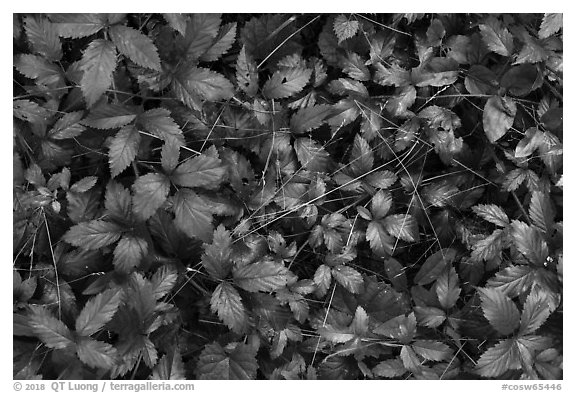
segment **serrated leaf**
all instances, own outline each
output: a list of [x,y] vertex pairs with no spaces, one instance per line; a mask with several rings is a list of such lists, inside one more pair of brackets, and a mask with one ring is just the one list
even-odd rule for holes
[[453,266],[451,268],[444,271],[442,275],[438,278],[436,282],[435,289],[438,299],[440,303],[444,309],[449,309],[453,307],[456,303],[459,298],[461,290],[459,287],[458,276]]
[[14,58],[14,65],[17,70],[28,78],[37,80],[37,83],[47,85],[57,85],[62,79],[62,74],[60,69],[54,64],[40,56],[29,54],[20,54]]
[[516,190],[526,179],[527,175],[527,171],[522,168],[516,168],[506,174],[504,181],[502,183],[502,188],[510,192]]
[[393,254],[395,241],[388,233],[385,229],[382,223],[378,221],[371,221],[368,225],[366,232],[366,238],[369,242],[372,250],[377,256],[383,257],[388,256]]
[[232,265],[231,253],[232,239],[229,233],[221,223],[214,232],[212,243],[204,245],[204,253],[202,256],[202,263],[205,268],[212,277],[218,280],[222,280],[226,278],[230,272]]
[[131,214],[131,210],[132,198],[128,189],[125,188],[120,184],[112,180],[107,185],[104,204],[107,211],[112,217],[121,220],[128,220]]
[[551,233],[555,217],[550,200],[543,192],[536,191],[532,193],[532,195],[529,210],[530,219],[532,220],[533,225],[543,233],[547,234]]
[[189,67],[176,74],[173,84],[173,88],[177,98],[190,108],[200,110],[204,101],[211,101],[226,100],[230,98],[234,95],[234,89],[232,84],[223,75],[205,68]]
[[276,290],[285,286],[287,282],[290,272],[283,264],[269,261],[264,261],[262,262],[256,262],[233,270],[234,282],[243,289],[250,292],[256,292],[260,291],[267,292]]
[[212,43],[214,38],[217,36],[221,21],[221,15],[216,13],[194,13],[187,23],[184,35],[184,40],[183,44],[186,52],[186,58],[192,62],[195,62],[209,48]]
[[520,253],[522,253],[532,264],[539,265],[543,265],[549,253],[548,247],[540,232],[539,232],[534,228],[523,222],[517,220],[513,220],[511,226],[511,237],[514,244]]
[[387,170],[381,171],[376,171],[369,174],[365,179],[367,183],[376,188],[382,189],[386,189],[392,186],[398,179],[395,173]]
[[118,309],[121,303],[122,291],[115,289],[109,289],[104,292],[98,294],[87,301],[82,310],[76,319],[75,324],[76,332],[81,335],[85,336],[89,336],[97,332],[104,327],[104,325],[110,321]]
[[525,131],[525,136],[517,145],[515,149],[514,156],[517,158],[521,158],[530,156],[533,152],[537,150],[544,141],[544,133],[540,131],[535,127],[532,127]]
[[82,122],[83,124],[94,128],[103,129],[110,129],[122,127],[132,122],[136,118],[136,114],[131,109],[124,105],[114,104],[104,104],[96,107],[91,110],[86,118]]
[[481,24],[479,27],[482,38],[487,47],[492,51],[503,56],[510,56],[514,49],[513,37],[506,27],[502,26],[502,24],[499,20],[492,16],[487,20],[487,24]]
[[391,112],[393,116],[404,116],[407,114],[407,110],[414,104],[416,100],[417,94],[415,87],[411,85],[400,87],[396,88],[395,92],[393,97],[387,101],[386,109]]
[[207,189],[214,189],[219,187],[227,171],[225,165],[224,167],[218,157],[201,154],[179,165],[174,171],[171,176],[171,180],[176,184],[186,187],[201,187]]
[[507,335],[515,331],[520,323],[520,314],[517,307],[513,301],[501,291],[495,288],[478,288],[478,292],[481,300],[483,313],[486,318],[495,329],[502,335]]
[[381,362],[372,369],[372,371],[376,376],[388,378],[393,378],[401,376],[407,372],[407,370],[404,366],[402,359],[396,358],[394,359],[389,359]]
[[515,340],[511,339],[502,340],[497,344],[484,352],[476,364],[476,372],[480,375],[486,377],[497,377],[509,370],[516,370],[521,368],[520,359],[520,355]]
[[433,47],[437,47],[441,45],[442,41],[446,34],[446,31],[442,22],[440,19],[433,19],[430,24],[427,30],[426,35],[427,41],[427,45]]
[[219,33],[214,42],[202,56],[200,57],[200,61],[205,61],[209,62],[218,60],[221,56],[229,50],[235,41],[236,35],[236,29],[238,23],[234,22],[223,25]]
[[374,155],[372,150],[369,144],[364,138],[357,134],[355,137],[351,153],[350,162],[350,167],[352,171],[355,175],[362,175],[368,172],[372,169],[374,160]]
[[325,150],[323,146],[313,139],[304,137],[302,138],[297,138],[294,143],[294,147],[298,160],[305,169],[314,172],[327,172],[330,166],[331,162],[329,153]]
[[177,281],[179,277],[177,270],[169,265],[163,265],[155,272],[151,279],[152,287],[153,285],[154,296],[156,299],[160,299],[170,292],[173,288]]
[[112,42],[101,39],[96,39],[89,44],[82,57],[80,67],[83,72],[81,83],[81,88],[88,107],[93,106],[112,84],[112,76],[116,66],[116,48]]
[[88,250],[95,250],[111,244],[117,241],[122,234],[123,228],[112,222],[96,220],[86,222],[82,222],[70,228],[63,236],[63,240],[75,246]]
[[533,63],[537,63],[545,61],[549,58],[549,51],[543,46],[541,42],[532,38],[530,35],[525,38],[525,43],[520,51],[516,57],[516,59],[513,64],[515,65],[520,64]]
[[34,16],[27,16],[23,18],[24,26],[28,40],[32,47],[33,52],[37,53],[53,61],[57,61],[61,59],[62,55],[62,49],[61,44],[56,27],[45,17],[41,15],[36,15]]
[[483,124],[484,130],[490,142],[494,143],[499,139],[505,135],[508,130],[512,127],[516,113],[516,104],[512,99],[507,97],[494,96],[489,98],[485,105],[483,115]]
[[77,353],[79,358],[82,362],[90,367],[106,369],[107,370],[115,366],[117,361],[117,351],[112,345],[104,342],[91,339],[87,337],[81,337],[77,343]]
[[383,220],[383,224],[389,234],[397,238],[410,242],[415,242],[419,240],[419,235],[418,224],[416,220],[409,214],[397,214],[388,216]]
[[363,285],[364,281],[361,274],[357,271],[349,266],[340,265],[332,268],[332,275],[336,281],[342,285],[347,290],[352,293],[359,293]]
[[211,308],[212,312],[217,313],[219,317],[230,329],[236,333],[241,334],[245,332],[248,325],[248,316],[241,297],[238,292],[230,283],[222,282],[217,286],[212,295],[211,300]]
[[487,283],[487,287],[497,288],[505,294],[511,297],[515,297],[529,290],[534,279],[534,271],[530,266],[524,265],[517,265],[508,267],[501,271],[497,272],[495,276],[489,279]]
[[161,71],[161,64],[157,49],[151,39],[136,29],[121,25],[114,25],[108,29],[110,37],[116,46],[118,51],[138,65],[158,71]]
[[175,169],[178,164],[180,157],[180,146],[175,139],[170,139],[163,144],[161,152],[161,162],[162,168],[165,173],[170,173]]
[[156,108],[147,111],[137,117],[136,124],[165,141],[173,141],[179,145],[185,145],[185,143],[182,131],[176,122],[171,118],[169,110],[162,108]]
[[332,279],[332,275],[330,266],[323,264],[316,269],[313,280],[318,288],[318,290],[321,294],[325,294],[330,286]]
[[446,313],[442,310],[435,307],[431,307],[415,306],[414,309],[415,314],[418,324],[431,328],[434,328],[439,326],[445,321],[446,317]]
[[239,380],[250,380],[255,379],[258,366],[256,359],[256,352],[258,351],[248,344],[238,343],[234,343],[234,349],[222,348],[218,343],[214,342],[205,346],[198,359],[196,370],[196,375],[198,379]]
[[348,52],[347,56],[342,58],[340,62],[343,71],[351,78],[360,81],[369,81],[371,76],[369,68],[365,64],[365,60],[356,53],[354,52]]
[[410,371],[415,372],[419,370],[421,366],[420,360],[412,347],[408,345],[403,345],[400,354],[400,358],[405,368]]
[[372,198],[371,205],[370,209],[374,220],[377,220],[385,217],[388,213],[392,205],[392,195],[387,191],[379,190]]
[[334,19],[333,29],[338,39],[338,44],[345,40],[354,36],[357,32],[359,28],[359,22],[356,20],[352,20],[348,19],[345,15],[341,14]]
[[77,38],[86,37],[96,33],[105,27],[105,20],[102,14],[86,13],[80,13],[76,14],[72,13],[65,13],[61,14],[50,14],[50,18],[54,25],[60,37],[69,38]]
[[41,124],[46,122],[52,115],[49,111],[35,102],[28,100],[13,100],[13,115],[18,118],[25,121],[35,124]]
[[39,306],[33,306],[30,310],[28,317],[28,324],[32,330],[32,331],[48,348],[61,349],[73,346],[74,344],[74,340],[72,334],[66,325],[61,321],[52,316],[46,308]]
[[186,380],[186,374],[179,347],[176,346],[162,357],[152,371],[152,375],[151,379],[156,380]]
[[472,207],[472,209],[477,215],[481,217],[487,221],[496,225],[500,227],[507,227],[509,224],[509,219],[506,213],[499,206],[491,204],[481,204]]
[[543,18],[538,32],[538,37],[541,39],[547,38],[556,33],[563,27],[563,13],[546,13]]
[[276,99],[285,98],[301,91],[308,82],[311,76],[312,70],[304,68],[295,67],[285,70],[276,71],[268,81],[264,85],[262,91],[264,96],[270,99]]
[[373,80],[377,83],[384,86],[389,86],[404,87],[408,86],[412,83],[411,76],[411,72],[402,68],[398,65],[394,63],[387,69],[381,62],[375,64],[376,70],[374,74]]
[[186,26],[187,22],[186,14],[176,13],[162,13],[163,17],[168,23],[171,28],[178,32],[183,36],[185,35]]
[[238,56],[236,64],[236,78],[238,86],[247,94],[252,97],[255,95],[258,89],[258,72],[256,64],[250,55],[246,51],[246,47],[243,46]]
[[151,217],[162,204],[166,201],[170,188],[170,181],[165,175],[158,173],[149,173],[145,175],[138,177],[132,186],[133,194],[133,213],[142,220],[146,220]]
[[212,236],[213,229],[212,222],[212,214],[209,207],[196,193],[189,189],[183,188],[175,194],[174,199],[175,225],[188,236],[192,238],[197,238],[206,241],[210,241]]
[[414,278],[414,282],[420,285],[426,285],[436,280],[441,274],[446,266],[452,263],[456,257],[457,253],[455,249],[449,248],[440,250],[429,257],[426,260]]
[[324,339],[334,344],[345,343],[353,339],[357,336],[347,328],[342,329],[331,325],[321,326],[321,327],[317,329],[317,333]]
[[452,355],[452,351],[449,346],[443,343],[435,341],[429,340],[418,340],[411,344],[412,349],[418,354],[427,360],[436,361],[441,361],[450,358]]
[[75,137],[83,133],[85,129],[85,127],[79,123],[83,115],[82,110],[77,112],[73,112],[67,113],[56,122],[52,128],[49,133],[49,137],[53,139],[66,139]]
[[317,128],[324,123],[324,122],[332,113],[332,108],[330,105],[322,104],[320,105],[312,106],[299,109],[291,118],[290,123],[290,127],[293,132],[297,134],[305,133]]
[[142,258],[146,256],[148,252],[148,243],[143,239],[139,237],[130,235],[124,235],[114,250],[114,257],[113,262],[116,269],[122,272],[129,272],[140,265]]
[[541,290],[533,288],[530,294],[526,299],[520,321],[519,335],[527,335],[536,332],[541,327],[551,314],[553,310],[550,309],[548,296]]
[[96,176],[87,176],[76,182],[70,187],[70,191],[74,192],[81,193],[85,192],[91,189],[96,183],[98,179]]

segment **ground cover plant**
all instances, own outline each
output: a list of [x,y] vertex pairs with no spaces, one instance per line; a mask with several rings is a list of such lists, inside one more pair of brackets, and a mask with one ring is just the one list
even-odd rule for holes
[[562,165],[563,50],[562,14],[14,14],[13,133],[13,372],[15,379],[562,379],[562,276],[563,188]]

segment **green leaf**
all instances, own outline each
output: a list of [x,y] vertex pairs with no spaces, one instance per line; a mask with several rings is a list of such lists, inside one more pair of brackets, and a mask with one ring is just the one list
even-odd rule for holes
[[297,134],[305,133],[317,128],[323,124],[326,119],[332,114],[332,108],[330,105],[322,104],[320,105],[312,106],[299,109],[291,118],[290,123],[290,127],[293,132]]
[[506,213],[499,206],[491,204],[478,204],[480,205],[473,206],[472,209],[477,215],[481,217],[487,221],[496,225],[500,227],[507,227],[509,224],[509,219]]
[[109,164],[112,177],[116,177],[126,169],[133,161],[137,155],[141,139],[139,131],[133,125],[128,125],[119,130],[117,134],[113,137],[109,147]]
[[62,14],[50,14],[50,18],[54,25],[60,37],[69,38],[77,38],[86,37],[96,33],[106,26],[106,21],[103,14],[85,13],[78,14],[70,13],[64,13]]
[[546,13],[543,18],[538,32],[538,37],[541,39],[547,38],[556,33],[563,27],[563,13]]
[[221,282],[216,288],[212,294],[211,301],[211,308],[212,312],[217,313],[220,319],[233,331],[238,334],[241,334],[245,332],[248,326],[248,315],[238,291],[230,284],[226,282]]
[[67,113],[56,122],[52,128],[49,133],[49,137],[53,139],[65,139],[72,138],[78,136],[84,132],[85,127],[79,123],[83,115],[82,110],[77,112],[73,112]]
[[384,257],[388,256],[393,254],[395,241],[388,233],[385,229],[383,225],[380,221],[371,221],[368,225],[366,232],[366,238],[369,242],[372,250],[377,256]]
[[221,380],[249,380],[256,379],[256,375],[258,368],[256,357],[257,350],[248,344],[238,343],[233,343],[223,348],[219,344],[215,342],[205,346],[198,359],[196,370],[196,375],[198,379]]
[[503,56],[510,56],[514,49],[513,37],[506,27],[502,26],[501,22],[493,16],[490,16],[486,22],[486,24],[479,25],[482,38],[487,47],[492,51]]
[[205,68],[189,67],[176,74],[173,84],[173,88],[177,98],[190,108],[200,110],[204,101],[211,101],[226,100],[230,98],[234,95],[234,89],[232,84],[223,75]]
[[308,82],[311,76],[312,70],[304,68],[295,67],[284,70],[276,71],[268,81],[264,84],[262,94],[269,99],[276,99],[285,98],[301,91]]
[[219,58],[229,50],[235,41],[236,35],[236,29],[238,23],[234,22],[223,25],[219,33],[214,42],[208,49],[200,58],[200,61],[204,61],[209,62],[218,60]]
[[359,28],[359,22],[356,20],[352,20],[348,19],[345,15],[341,14],[334,19],[333,29],[338,39],[338,44],[345,40],[354,36],[357,32]]
[[362,175],[368,172],[372,169],[374,160],[374,155],[372,150],[370,146],[366,140],[362,137],[356,133],[351,153],[350,164],[349,164],[352,171],[355,175]]
[[514,244],[520,253],[521,253],[533,264],[542,266],[549,254],[548,247],[540,232],[533,227],[521,221],[513,220],[511,225],[512,229],[510,234]]
[[114,25],[108,29],[111,38],[120,53],[121,53],[138,65],[158,71],[161,71],[161,64],[157,49],[151,39],[139,31],[129,27],[121,25]]
[[516,113],[516,104],[512,99],[507,97],[493,96],[487,100],[484,108],[483,117],[483,124],[484,130],[490,142],[494,143],[499,139],[505,135],[508,130],[512,127]]
[[435,341],[429,340],[418,340],[411,344],[412,349],[418,354],[427,360],[436,361],[441,361],[450,358],[452,355],[452,351],[449,346],[443,343]]
[[213,238],[211,244],[204,244],[204,252],[202,256],[202,263],[205,268],[212,277],[217,280],[225,280],[232,268],[232,261],[231,257],[232,249],[232,239],[229,233],[221,223],[214,232]]
[[152,375],[151,379],[156,380],[186,380],[186,374],[179,347],[175,346],[172,350],[165,354],[159,361],[152,371]]
[[506,295],[511,297],[515,297],[529,290],[534,279],[534,271],[530,266],[524,265],[516,265],[514,266],[510,266],[501,271],[497,272],[495,276],[489,279],[487,283],[487,287],[497,288]]
[[214,189],[219,187],[227,171],[225,166],[223,166],[218,156],[213,156],[205,154],[201,154],[180,164],[174,171],[171,176],[171,180],[177,185],[188,187],[201,187],[207,189]]
[[453,262],[457,254],[456,250],[449,248],[440,250],[429,257],[426,260],[414,278],[414,282],[420,285],[426,285],[436,280],[442,273],[445,267]]
[[137,117],[137,125],[140,126],[147,131],[157,136],[166,142],[171,141],[179,145],[186,145],[180,127],[175,122],[170,115],[170,111],[163,108],[156,108],[147,111]]
[[183,188],[175,194],[174,199],[175,225],[188,236],[192,238],[197,238],[204,241],[210,241],[213,233],[212,214],[208,205],[192,190]]
[[83,124],[93,128],[102,129],[110,129],[122,127],[132,122],[136,117],[135,112],[125,105],[113,104],[102,104],[104,105],[99,105],[91,110],[87,117],[82,122]]
[[148,252],[148,243],[142,238],[130,235],[124,235],[117,245],[114,251],[114,257],[113,262],[116,269],[122,272],[129,272],[140,265],[142,258],[146,256]]
[[101,39],[96,39],[89,44],[82,57],[80,67],[83,72],[81,83],[81,88],[88,107],[93,106],[112,84],[113,73],[116,67],[116,48],[111,42]]
[[62,49],[61,44],[56,27],[45,17],[40,14],[32,16],[27,16],[23,18],[24,26],[29,43],[30,42],[33,52],[41,55],[51,61],[59,61],[62,57]]
[[104,342],[91,339],[87,337],[81,337],[77,343],[77,353],[80,360],[89,367],[100,368],[108,370],[115,366],[117,361],[117,351],[112,345]]
[[534,226],[543,233],[548,235],[551,233],[554,222],[555,215],[549,198],[542,192],[536,191],[532,193],[532,195],[529,210],[529,215]]
[[82,222],[70,228],[63,236],[63,240],[75,246],[88,250],[95,250],[109,245],[117,241],[122,234],[123,228],[112,222],[96,220],[86,222]]
[[146,220],[151,217],[162,204],[166,201],[170,188],[170,181],[165,175],[158,173],[148,173],[148,174],[138,177],[132,186],[133,194],[133,213],[142,220]]
[[357,271],[349,266],[340,265],[332,268],[332,274],[335,280],[351,293],[359,293],[363,285],[364,281],[361,274]]
[[544,323],[548,318],[552,312],[549,305],[549,299],[546,295],[543,290],[533,288],[530,294],[526,299],[520,321],[519,335],[525,335],[535,333]]
[[486,318],[495,329],[502,335],[507,335],[515,331],[520,323],[520,315],[517,307],[513,301],[501,291],[495,288],[478,288],[478,292],[480,296],[483,313]]
[[173,288],[177,281],[179,277],[178,273],[176,269],[170,265],[163,265],[155,272],[151,279],[151,282],[154,289],[154,296],[156,299],[160,299],[169,293]]
[[258,72],[256,64],[250,55],[246,51],[246,47],[243,46],[238,56],[236,64],[236,78],[238,87],[251,97],[252,97],[257,93],[258,87]]
[[476,365],[476,372],[480,375],[486,377],[497,377],[509,370],[517,370],[521,368],[520,359],[520,354],[514,339],[508,339],[506,340],[501,340],[500,342],[483,353]]
[[417,221],[409,214],[397,214],[388,216],[383,220],[383,224],[389,234],[399,239],[404,240],[408,242],[415,242],[419,240],[419,233]]
[[312,172],[327,172],[330,166],[331,162],[330,156],[323,146],[313,139],[304,137],[302,138],[297,138],[294,143],[294,147],[298,160],[303,165],[301,166]]
[[261,262],[257,262],[234,269],[233,272],[234,282],[243,289],[250,292],[256,292],[260,291],[267,292],[273,291],[284,287],[287,283],[290,272],[283,264],[270,261],[265,261]]
[[34,333],[48,348],[61,349],[74,346],[74,340],[72,334],[66,325],[61,321],[52,316],[46,308],[41,306],[31,306],[28,320],[28,324]]
[[115,289],[109,289],[104,292],[98,294],[87,301],[84,307],[76,319],[75,326],[77,333],[83,336],[89,336],[97,332],[104,327],[104,325],[110,321],[118,309],[121,303],[122,291]]
[[453,266],[451,268],[444,271],[438,278],[436,282],[435,289],[439,301],[443,308],[447,310],[448,309],[453,308],[459,298],[461,290],[458,283],[458,276]]

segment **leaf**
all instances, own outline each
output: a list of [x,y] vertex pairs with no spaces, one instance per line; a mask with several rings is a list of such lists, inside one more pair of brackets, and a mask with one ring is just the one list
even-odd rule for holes
[[332,113],[332,108],[330,105],[322,104],[320,105],[312,106],[299,109],[290,119],[290,127],[292,132],[299,134],[308,132],[321,126],[324,122]]
[[409,214],[396,214],[388,216],[383,220],[383,224],[389,234],[397,238],[410,242],[415,242],[419,240],[419,234],[417,221]]
[[317,269],[314,275],[313,280],[318,289],[317,289],[321,294],[325,294],[330,286],[332,278],[331,269],[328,265],[322,264]]
[[139,131],[134,126],[131,125],[121,128],[111,141],[109,149],[109,164],[112,177],[116,177],[126,169],[133,161],[137,155],[141,137]]
[[335,280],[351,293],[359,293],[363,285],[364,281],[361,274],[357,271],[349,266],[340,265],[332,268],[332,274]]
[[56,122],[49,133],[49,137],[53,139],[65,139],[72,138],[78,136],[84,132],[85,127],[79,123],[83,115],[82,110],[77,112],[73,112],[67,113],[61,118]]
[[417,94],[415,87],[411,85],[400,87],[396,88],[393,97],[389,99],[386,105],[386,109],[391,112],[393,116],[405,116],[408,109],[414,104],[416,100]]
[[186,380],[186,375],[184,365],[180,351],[180,349],[176,346],[162,357],[152,371],[152,375],[151,379],[158,380]]
[[221,282],[216,288],[212,294],[211,301],[211,308],[212,312],[217,313],[219,318],[233,331],[236,333],[241,334],[245,332],[248,326],[248,316],[241,297],[236,289],[230,284],[226,282]]
[[563,13],[546,13],[543,18],[538,32],[538,37],[541,39],[545,39],[558,32],[563,26]]
[[87,117],[82,122],[83,124],[98,129],[110,129],[122,127],[132,122],[136,117],[135,112],[125,105],[113,104],[102,104],[104,105],[99,105],[91,110]]
[[127,220],[131,214],[131,210],[132,198],[128,189],[125,188],[120,184],[113,180],[111,180],[107,186],[105,196],[105,207],[108,213],[114,218],[121,220]]
[[502,24],[499,20],[492,16],[490,16],[486,24],[479,25],[481,35],[484,42],[490,50],[503,56],[510,56],[514,49],[513,37],[506,27],[502,26]]
[[482,65],[476,64],[469,68],[468,74],[465,79],[465,88],[472,94],[495,94],[498,86],[498,82],[496,74],[488,68]]
[[391,207],[392,203],[392,196],[390,192],[380,190],[372,197],[370,210],[371,210],[374,219],[378,220],[385,217],[388,213]]
[[327,172],[330,166],[331,162],[329,153],[325,150],[323,146],[313,139],[304,137],[302,138],[297,138],[294,143],[294,147],[298,160],[303,165],[301,166],[312,172]]
[[451,357],[452,355],[452,351],[449,346],[443,343],[435,341],[429,340],[418,340],[411,344],[412,349],[418,354],[427,360],[436,361],[441,361]]
[[436,282],[435,289],[439,301],[443,308],[447,310],[455,306],[456,303],[459,298],[461,290],[458,283],[458,276],[453,266],[451,268],[444,271],[442,275],[438,278]]
[[477,215],[481,217],[487,221],[496,225],[500,227],[507,227],[509,224],[509,219],[506,213],[499,206],[491,204],[478,204],[480,205],[473,206],[472,209]]
[[355,175],[362,175],[368,172],[372,169],[373,165],[374,159],[373,151],[368,143],[364,138],[357,134],[356,134],[351,152],[350,167],[352,171]]
[[382,189],[386,189],[392,186],[396,182],[398,178],[397,178],[396,174],[391,171],[385,170],[381,171],[375,171],[366,176],[365,181],[373,187]]
[[516,57],[514,65],[521,64],[532,63],[537,63],[545,61],[549,58],[549,51],[538,41],[534,39],[530,36],[526,36],[525,43],[521,50]]
[[533,288],[530,294],[526,299],[520,321],[519,335],[525,335],[534,333],[541,327],[551,314],[553,310],[550,309],[548,296],[541,290]]
[[176,184],[186,187],[201,187],[207,189],[214,189],[219,187],[227,171],[225,166],[223,166],[219,158],[205,154],[201,154],[180,164],[174,171],[171,176],[171,180]]
[[[186,14],[176,13],[162,13],[163,17],[174,30],[178,32],[183,36],[185,35],[186,26],[187,22]],[[160,378],[163,379],[168,379],[166,378]]]
[[214,232],[213,238],[211,244],[204,244],[204,252],[202,256],[202,264],[213,279],[224,280],[228,275],[232,267],[232,261],[231,257],[232,249],[232,239],[229,233],[221,223]]
[[70,187],[70,191],[74,192],[81,193],[85,192],[91,189],[96,183],[98,179],[96,176],[87,176],[76,182]]
[[54,25],[60,37],[69,38],[77,38],[86,37],[96,33],[105,27],[106,22],[102,16],[102,14],[86,13],[80,13],[76,14],[72,13],[63,13],[61,14],[50,14],[50,18]]
[[95,250],[109,245],[117,241],[121,236],[123,229],[119,225],[112,222],[96,220],[86,222],[82,222],[70,228],[63,236],[63,240],[75,246],[88,250]]
[[501,291],[495,288],[478,288],[478,292],[481,300],[483,313],[486,318],[490,323],[500,334],[505,335],[512,334],[520,324],[520,315],[517,307],[513,301]]
[[311,76],[312,70],[304,68],[295,67],[284,70],[276,71],[272,76],[264,85],[262,91],[263,95],[269,99],[276,99],[285,98],[301,91],[308,82]]
[[512,229],[510,234],[514,244],[520,253],[521,253],[533,264],[542,266],[549,254],[548,247],[540,232],[539,232],[534,228],[523,222],[517,220],[513,220],[511,225]]
[[223,75],[205,68],[189,67],[176,74],[173,84],[173,88],[177,98],[190,108],[200,110],[204,101],[211,101],[226,100],[230,98],[234,95],[234,89],[232,84]]
[[430,24],[427,30],[426,35],[427,41],[427,45],[433,47],[437,47],[441,45],[442,41],[446,34],[446,31],[443,24],[440,19],[433,19]]
[[455,249],[449,248],[440,250],[429,257],[426,260],[414,278],[414,282],[420,285],[426,285],[436,280],[441,274],[446,266],[452,263],[456,257],[457,253]]
[[430,328],[434,328],[439,326],[445,321],[446,317],[446,313],[442,310],[438,308],[433,307],[429,307],[415,306],[414,309],[416,318],[419,324]]
[[394,240],[388,233],[385,229],[382,223],[378,221],[371,221],[368,225],[366,232],[366,238],[369,242],[372,250],[377,256],[384,257],[388,256],[393,254],[394,248]]
[[258,89],[258,72],[256,64],[250,55],[246,51],[246,47],[243,46],[238,56],[236,64],[236,78],[238,86],[247,94],[252,97],[255,95]]
[[519,158],[527,157],[529,156],[540,147],[544,140],[544,133],[540,131],[535,127],[532,127],[525,131],[525,136],[517,145],[514,153],[514,157]]
[[14,116],[22,120],[35,124],[40,124],[44,123],[51,117],[51,113],[46,109],[35,102],[28,100],[13,100],[13,112]]
[[186,145],[180,127],[175,122],[170,115],[170,111],[163,108],[156,108],[147,111],[137,117],[137,124],[149,132],[157,136],[167,142],[172,141],[178,145]]
[[179,189],[174,198],[175,225],[188,236],[192,238],[197,238],[204,241],[210,241],[213,232],[212,217],[209,207],[196,193],[189,189]]
[[243,289],[250,292],[256,292],[260,291],[267,292],[273,291],[284,287],[287,283],[290,272],[283,264],[269,261],[262,262],[257,262],[234,269],[233,272],[234,282]]
[[476,372],[480,375],[486,377],[497,377],[509,370],[517,370],[521,368],[520,359],[520,354],[514,339],[508,339],[506,340],[502,340],[494,346],[484,352],[476,364]]
[[258,365],[256,359],[256,350],[247,344],[239,343],[234,343],[233,349],[225,349],[215,342],[205,346],[198,359],[196,370],[196,375],[198,379],[238,380],[249,380],[256,379],[256,374],[258,369]]
[[214,42],[206,52],[200,57],[200,61],[204,61],[209,62],[218,60],[221,56],[229,50],[235,41],[236,35],[236,29],[238,23],[234,22],[223,25],[219,33]]
[[532,195],[529,210],[529,215],[534,226],[544,234],[549,234],[551,233],[554,222],[555,215],[549,198],[542,192],[536,191],[532,193]]
[[484,108],[483,117],[483,124],[484,130],[490,142],[494,143],[499,139],[505,135],[508,130],[512,127],[516,113],[516,104],[512,99],[507,97],[493,96],[487,100]]
[[334,19],[333,29],[338,39],[338,44],[345,40],[354,36],[357,32],[359,28],[359,22],[356,20],[349,20],[345,15],[341,14]]
[[408,371],[404,366],[402,360],[398,358],[394,359],[389,359],[381,362],[372,369],[373,374],[380,377],[391,378],[400,377]]
[[170,184],[169,180],[165,175],[158,173],[149,173],[145,175],[138,177],[132,186],[133,194],[133,211],[135,215],[144,221],[151,217],[162,204],[166,201],[170,188]]
[[117,245],[114,251],[114,257],[113,262],[116,269],[122,272],[129,272],[140,265],[142,258],[146,256],[148,252],[148,243],[143,239],[139,237],[130,235],[124,235]]
[[38,84],[49,85],[57,85],[63,80],[61,71],[57,66],[40,56],[29,54],[21,54],[14,57],[14,67],[22,74],[28,78],[32,79],[36,79]]
[[522,168],[515,168],[507,174],[502,184],[502,188],[510,192],[516,190],[526,179],[527,175],[527,171]]
[[403,345],[400,353],[400,357],[405,368],[410,371],[415,372],[419,370],[421,365],[420,360],[411,346],[407,345]]
[[173,267],[169,265],[163,265],[155,272],[151,279],[151,282],[154,289],[154,296],[156,299],[160,299],[166,295],[171,291],[178,280],[179,276],[177,270]]
[[138,65],[158,71],[162,70],[158,51],[151,39],[139,31],[129,27],[121,25],[114,25],[109,28],[110,37],[116,46],[118,51]]
[[109,289],[89,299],[76,319],[75,326],[77,333],[83,336],[89,336],[97,332],[104,327],[104,325],[110,321],[118,309],[121,303],[122,291],[115,289]]
[[369,68],[364,64],[365,60],[356,53],[354,52],[348,52],[346,57],[343,57],[340,62],[343,71],[351,78],[360,81],[369,81],[371,76]]
[[534,271],[530,266],[522,265],[513,265],[515,266],[510,266],[501,271],[497,272],[495,276],[489,279],[487,283],[487,287],[496,288],[506,295],[511,297],[515,297],[529,290],[534,280]]
[[87,337],[81,337],[77,343],[77,351],[78,357],[82,362],[90,367],[99,368],[108,370],[116,365],[117,353],[116,349],[110,344],[92,339]]
[[384,86],[388,86],[405,87],[411,85],[412,82],[411,77],[411,72],[402,68],[398,65],[394,63],[387,69],[381,62],[375,64],[376,70],[374,74],[373,80],[377,83]]
[[89,44],[82,57],[80,67],[83,72],[80,86],[88,107],[93,106],[104,93],[105,93],[112,83],[112,76],[116,66],[116,48],[111,42],[101,39],[96,39]]
[[59,61],[62,57],[62,49],[57,30],[55,26],[44,16],[36,15],[34,16],[27,16],[23,18],[24,26],[29,43],[30,42],[33,52],[41,55],[51,61]]
[[186,50],[186,57],[191,63],[196,61],[202,54],[206,52],[212,43],[214,38],[217,36],[221,21],[221,15],[215,13],[209,14],[196,13],[191,15],[190,19],[187,23],[184,35],[184,40],[183,44]]
[[28,324],[34,333],[47,347],[57,349],[63,349],[69,347],[74,346],[74,340],[72,334],[66,325],[61,321],[52,316],[46,308],[41,306],[34,306],[30,308],[30,312],[28,315]]

